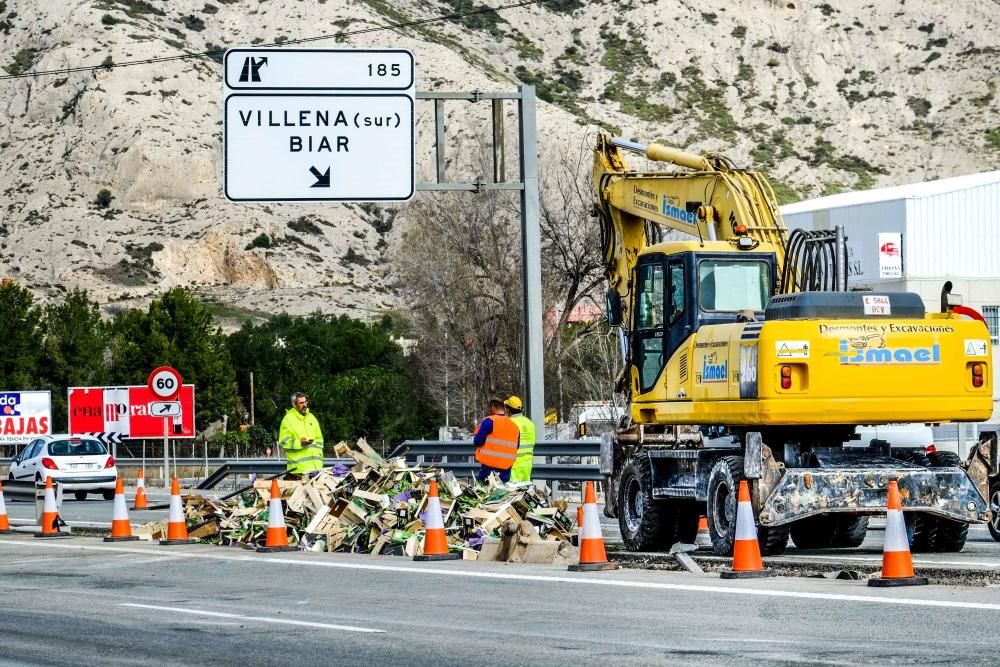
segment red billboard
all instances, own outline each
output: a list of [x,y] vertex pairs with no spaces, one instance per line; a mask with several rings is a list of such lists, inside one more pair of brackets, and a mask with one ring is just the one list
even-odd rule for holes
[[153,404],[164,404],[162,400],[153,394],[147,386],[109,387],[74,387],[68,389],[69,434],[98,433],[119,433],[124,439],[145,439],[162,438],[164,434],[164,422],[167,421],[167,434],[172,438],[191,438],[195,436],[194,422],[195,418],[194,385],[184,384],[173,401],[180,403],[180,414],[167,417],[154,416]]

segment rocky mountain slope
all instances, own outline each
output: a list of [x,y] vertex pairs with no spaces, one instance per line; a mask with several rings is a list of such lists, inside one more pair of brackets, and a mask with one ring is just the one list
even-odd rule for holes
[[[943,3],[926,0],[728,0],[555,0],[392,30],[370,28],[514,3],[501,0],[44,0],[0,0],[0,67],[8,74],[117,63],[321,35],[342,35],[310,46],[410,48],[417,58],[417,90],[510,90],[520,81],[536,84],[541,99],[538,120],[543,165],[580,150],[597,124],[638,140],[656,140],[694,150],[722,150],[739,163],[767,170],[784,200],[1000,168],[1000,100],[1000,1]],[[0,274],[12,276],[44,296],[75,285],[90,288],[107,307],[138,303],[167,287],[185,284],[219,304],[219,313],[324,311],[374,315],[397,304],[384,258],[405,219],[398,207],[374,205],[233,204],[221,196],[221,56],[0,80]],[[449,177],[472,179],[487,105],[449,104]],[[418,104],[418,181],[431,179],[433,144],[431,104]]]

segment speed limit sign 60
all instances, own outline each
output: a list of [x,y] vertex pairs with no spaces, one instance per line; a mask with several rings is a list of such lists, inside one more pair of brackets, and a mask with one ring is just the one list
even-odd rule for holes
[[161,399],[167,400],[171,399],[179,392],[182,382],[182,378],[178,371],[171,367],[164,366],[156,369],[151,373],[148,379],[148,387],[153,394]]

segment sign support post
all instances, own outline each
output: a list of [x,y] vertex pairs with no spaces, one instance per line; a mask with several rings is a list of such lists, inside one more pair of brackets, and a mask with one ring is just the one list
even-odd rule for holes
[[163,423],[163,436],[164,458],[164,480],[165,488],[169,489],[171,485],[169,478],[170,473],[169,454],[168,423],[169,422],[168,418],[164,418]]

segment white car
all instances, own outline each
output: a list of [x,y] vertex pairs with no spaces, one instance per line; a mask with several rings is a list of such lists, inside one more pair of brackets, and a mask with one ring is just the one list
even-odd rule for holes
[[118,474],[114,459],[100,441],[87,436],[49,435],[33,440],[12,460],[8,475],[11,480],[44,482],[48,478],[62,486],[65,491],[73,491],[77,500],[84,500],[89,492],[100,492],[106,500],[113,500]]

